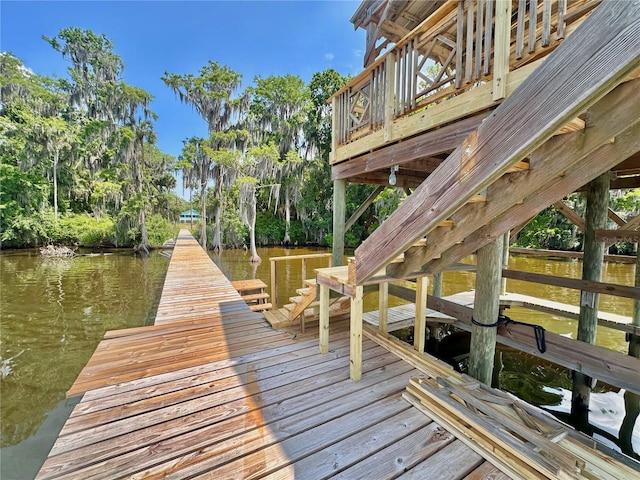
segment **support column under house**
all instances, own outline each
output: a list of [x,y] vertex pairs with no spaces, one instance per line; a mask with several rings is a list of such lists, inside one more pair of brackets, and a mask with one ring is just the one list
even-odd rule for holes
[[[605,173],[588,183],[586,192],[587,200],[585,218],[584,251],[582,280],[600,281],[604,256],[604,242],[597,242],[595,238],[595,230],[605,228],[608,216],[609,182],[609,174]],[[577,340],[595,345],[597,329],[599,294],[594,292],[581,291],[580,311],[577,335]],[[574,376],[572,396],[572,414],[577,422],[577,425],[585,427],[588,423],[588,414],[591,386],[591,378],[583,373],[575,372]]]
[[[489,325],[493,324],[497,321],[499,313],[499,301],[501,282],[503,235],[478,250],[477,257],[476,290],[473,319],[480,324]],[[475,378],[487,384],[491,383],[494,360],[497,328],[473,324],[472,331],[469,367],[469,374]]]

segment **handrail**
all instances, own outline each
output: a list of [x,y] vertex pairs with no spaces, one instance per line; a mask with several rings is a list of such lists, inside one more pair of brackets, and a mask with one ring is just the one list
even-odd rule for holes
[[448,0],[444,4],[423,21],[394,45],[394,47],[369,65],[359,74],[352,78],[350,82],[335,93],[328,99],[328,103],[331,103],[332,99],[345,92],[350,87],[359,83],[377,67],[385,62],[388,56],[398,51],[412,39],[419,34],[427,31],[432,28],[445,16],[449,13],[451,8],[455,8],[458,4],[458,0]]
[[[415,133],[410,117],[416,112],[444,103],[488,83],[493,83],[493,97],[486,108],[506,97],[506,82],[510,73],[529,65],[548,54],[573,31],[585,16],[598,5],[599,0],[577,0],[571,3],[564,0],[546,0],[538,2],[509,2],[509,11],[502,11],[506,3],[487,0],[447,0],[418,26],[395,44],[393,48],[372,63],[329,99],[333,106],[333,139],[331,163],[337,163],[381,145]],[[454,109],[451,114],[452,118],[439,119],[437,125],[456,120],[461,113]],[[425,128],[434,128],[425,122]]]
[[[272,257],[269,258],[270,262],[271,280],[271,301],[274,308],[278,308],[277,291],[277,263],[283,261],[300,260],[302,261],[301,268],[301,275],[303,282],[306,280],[306,262],[308,259],[329,258],[328,266],[332,266],[332,261],[333,253],[322,253],[320,254],[309,254],[288,256]],[[304,287],[303,283],[302,287]]]

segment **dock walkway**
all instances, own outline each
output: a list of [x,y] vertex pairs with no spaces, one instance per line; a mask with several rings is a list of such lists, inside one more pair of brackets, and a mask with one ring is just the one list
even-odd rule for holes
[[331,326],[331,351],[325,355],[318,354],[317,328],[301,336],[271,329],[261,313],[251,312],[236,290],[184,229],[178,238],[166,278],[155,325],[108,332],[68,393],[83,396],[62,430],[37,479],[118,478],[296,478],[300,479],[339,478],[419,478],[450,479],[504,477],[496,468],[401,397],[411,378],[425,377],[420,371],[371,340],[363,342],[363,379],[359,382],[349,381],[349,343],[348,320],[335,320]]

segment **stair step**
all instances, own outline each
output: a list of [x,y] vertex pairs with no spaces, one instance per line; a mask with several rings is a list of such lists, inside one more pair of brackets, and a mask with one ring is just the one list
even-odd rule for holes
[[242,298],[246,302],[250,302],[258,300],[268,299],[270,297],[268,293],[257,293],[255,294],[243,295]]
[[259,304],[255,304],[249,305],[250,310],[254,312],[266,310],[270,310],[272,308],[272,304],[270,303],[263,303]]
[[304,296],[312,292],[310,288],[300,288],[295,291],[302,296]]
[[287,304],[283,305],[283,308],[291,312],[296,309],[297,304]]
[[289,301],[293,302],[294,304],[298,304],[302,302],[302,297],[300,296],[295,296],[293,297],[289,297]]
[[304,283],[310,287],[314,287],[317,285],[317,281],[316,278],[311,278],[313,279],[308,279],[304,280]]

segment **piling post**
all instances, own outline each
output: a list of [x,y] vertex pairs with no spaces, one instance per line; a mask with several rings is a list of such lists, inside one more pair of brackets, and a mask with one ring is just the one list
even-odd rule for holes
[[[604,242],[597,242],[595,238],[595,230],[606,228],[608,213],[609,185],[609,174],[605,173],[593,180],[587,185],[584,241],[583,270],[582,280],[600,281],[604,256]],[[599,294],[594,292],[581,291],[580,310],[577,335],[577,340],[595,345],[597,329]],[[588,412],[591,388],[591,377],[579,372],[574,372],[572,395],[572,414],[579,429],[585,429],[588,424]]]
[[501,236],[478,250],[477,257],[476,290],[473,318],[477,323],[472,326],[472,330],[469,369],[469,374],[475,378],[489,385],[491,384],[494,361],[497,328],[486,327],[477,324],[487,325],[493,324],[497,321],[499,313],[499,300],[501,284],[502,254],[503,237]]
[[440,272],[433,275],[433,287],[432,294],[434,297],[438,297],[441,298],[442,296],[443,280],[443,274],[444,273]]

